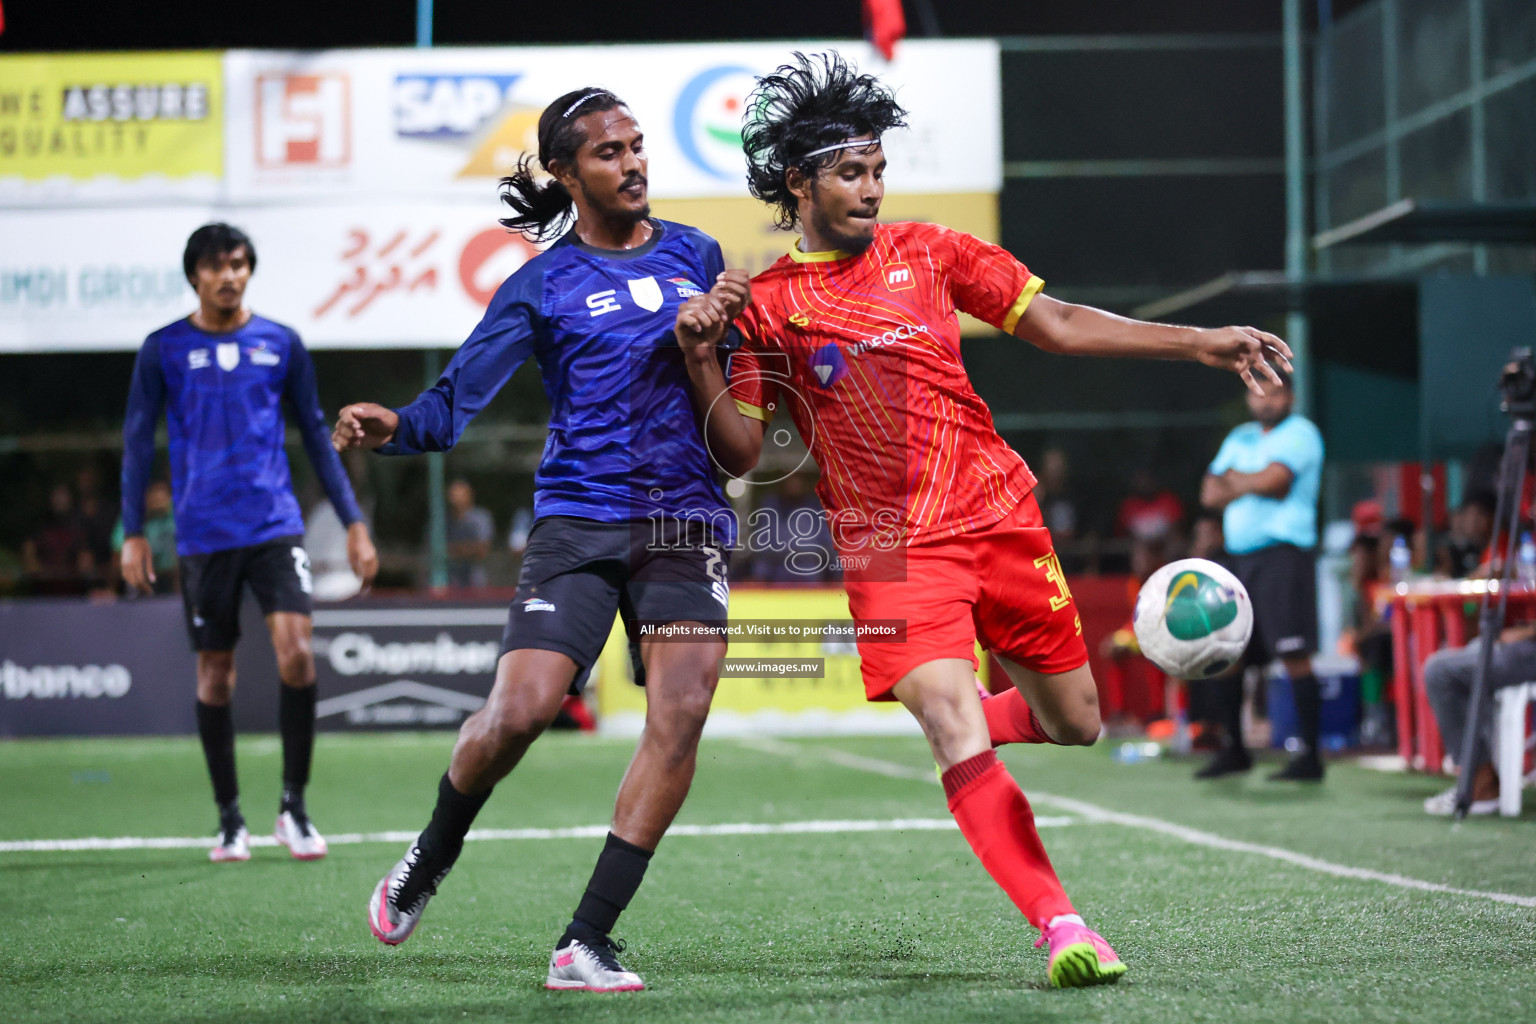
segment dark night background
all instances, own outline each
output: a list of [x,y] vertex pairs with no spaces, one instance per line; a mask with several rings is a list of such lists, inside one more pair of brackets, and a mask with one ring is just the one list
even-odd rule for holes
[[[271,0],[261,3],[124,2],[120,0],[4,0],[6,27],[0,38],[0,51],[256,47],[311,49],[339,47],[409,45],[415,40],[416,5],[408,0]],[[576,3],[497,3],[469,0],[436,0],[435,43],[446,45],[846,38],[862,34],[859,0],[785,0],[771,4],[723,3],[718,0],[670,0],[665,4],[588,0]],[[1075,34],[1278,32],[1281,27],[1281,0],[1071,0],[1065,3],[932,3],[942,34],[954,37]],[[909,33],[922,35],[921,5],[905,0]],[[1338,0],[1330,5],[1336,18],[1361,5],[1365,0]],[[1317,4],[1306,4],[1309,19],[1316,21]]]

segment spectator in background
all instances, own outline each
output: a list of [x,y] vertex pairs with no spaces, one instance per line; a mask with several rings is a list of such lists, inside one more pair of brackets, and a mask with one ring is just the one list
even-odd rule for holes
[[1070,465],[1065,450],[1053,446],[1042,453],[1034,495],[1041,510],[1043,522],[1058,545],[1077,538],[1080,524],[1076,500],[1071,491],[1069,481]]
[[[1454,761],[1459,761],[1467,720],[1468,707],[1481,644],[1475,640],[1467,646],[1436,651],[1424,664],[1424,686],[1446,749]],[[1487,680],[1489,691],[1517,685],[1536,678],[1536,622],[1503,629],[1493,649]],[[1470,813],[1477,816],[1497,812],[1501,781],[1489,760],[1489,736],[1485,734],[1482,749],[1483,759],[1471,769],[1475,772]],[[1455,810],[1455,786],[1425,800],[1423,809],[1431,815],[1450,816]],[[1521,786],[1523,779],[1507,780],[1510,785]],[[1458,772],[1466,768],[1458,764]]]
[[[1254,618],[1253,637],[1241,663],[1260,666],[1278,658],[1284,664],[1294,697],[1300,745],[1284,768],[1270,779],[1319,782],[1325,773],[1318,748],[1322,694],[1310,662],[1318,643],[1315,548],[1318,542],[1317,505],[1324,451],[1321,435],[1313,423],[1293,412],[1294,395],[1288,376],[1285,385],[1245,396],[1254,421],[1236,427],[1223,442],[1204,479],[1200,499],[1206,508],[1221,511],[1229,566],[1250,593]],[[1220,691],[1224,746],[1196,777],[1210,778],[1250,769],[1252,762],[1241,732],[1243,692],[1240,675],[1225,676]]]
[[[342,601],[362,593],[368,584],[353,571],[348,552],[348,528],[320,487],[311,482],[306,488],[301,500],[309,510],[305,518],[304,548],[310,559],[314,599],[322,601]],[[371,514],[372,502],[364,497],[365,472],[362,451],[349,451],[341,454],[341,462],[358,502],[362,520],[372,533]]]
[[1492,492],[1478,492],[1467,496],[1451,518],[1449,532],[1437,548],[1435,560],[1435,571],[1451,578],[1464,578],[1472,575],[1483,563],[1493,536],[1497,497]]
[[1168,489],[1160,484],[1157,478],[1148,468],[1138,468],[1132,475],[1132,493],[1122,501],[1117,516],[1116,533],[1121,536],[1128,536],[1138,541],[1166,541],[1181,522],[1185,511],[1181,501]]
[[[160,595],[177,593],[179,583],[179,563],[177,558],[175,525],[170,485],[165,481],[155,480],[148,484],[145,493],[145,515],[142,533],[150,548],[151,560],[155,575],[152,585],[153,593]],[[124,544],[123,523],[119,517],[111,533],[111,547],[113,554],[109,575],[114,591],[121,575],[118,555]]]
[[76,477],[77,512],[76,521],[84,540],[92,562],[89,575],[94,586],[103,587],[116,578],[113,539],[118,520],[117,511],[101,496],[98,475],[94,467],[86,466],[79,471]]
[[476,505],[473,488],[466,479],[458,478],[451,482],[447,492],[448,513],[447,534],[448,578],[450,587],[463,588],[480,588],[489,585],[485,562],[494,533],[494,520],[489,511]]
[[1203,510],[1196,517],[1193,526],[1189,553],[1189,557],[1211,560],[1219,563],[1225,561],[1225,545],[1221,518],[1218,514]]
[[45,522],[23,544],[21,554],[24,576],[31,594],[39,596],[77,596],[87,592],[94,568],[86,537],[80,528],[72,495],[68,484],[59,483],[49,491],[49,506]]
[[759,507],[747,520],[745,541],[753,553],[749,579],[771,583],[816,583],[834,580],[840,576],[832,562],[835,550],[822,506],[813,489],[814,476],[807,473],[793,473],[783,481],[778,492],[765,494]]

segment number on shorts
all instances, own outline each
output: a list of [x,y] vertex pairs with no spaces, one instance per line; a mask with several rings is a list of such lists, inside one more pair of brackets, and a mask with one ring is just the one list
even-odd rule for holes
[[1068,606],[1071,602],[1071,595],[1058,557],[1054,550],[1034,560],[1035,567],[1044,569],[1046,579],[1056,584],[1059,594],[1050,598],[1050,606],[1053,611],[1058,611]]
[[306,594],[311,594],[313,586],[308,556],[306,551],[302,547],[294,546],[291,551],[301,590]]
[[726,578],[723,554],[719,548],[703,546],[702,550],[706,555],[706,573],[713,579],[724,582]]

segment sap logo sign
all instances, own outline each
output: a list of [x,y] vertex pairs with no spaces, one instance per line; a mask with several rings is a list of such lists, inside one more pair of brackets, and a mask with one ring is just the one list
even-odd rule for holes
[[505,75],[399,75],[395,78],[393,96],[396,135],[403,138],[461,138],[478,132],[509,100],[513,85],[521,78],[520,74]]

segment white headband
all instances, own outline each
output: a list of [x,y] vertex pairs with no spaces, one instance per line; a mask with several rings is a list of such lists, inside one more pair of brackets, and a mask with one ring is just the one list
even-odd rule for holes
[[567,108],[560,119],[563,120],[571,115],[576,109],[589,100],[595,97],[606,94],[604,90],[597,90],[585,94]]
[[806,153],[801,159],[806,159],[834,151],[851,148],[865,148],[878,144],[880,139],[852,139],[819,148]]

